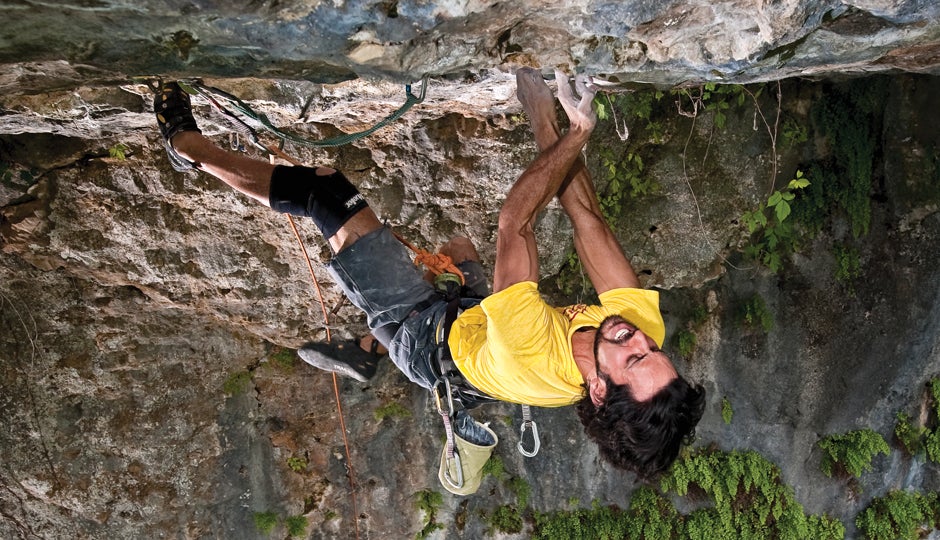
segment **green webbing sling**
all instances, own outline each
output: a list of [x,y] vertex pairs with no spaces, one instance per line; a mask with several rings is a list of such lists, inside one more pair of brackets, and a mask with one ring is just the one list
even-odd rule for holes
[[237,130],[243,132],[257,146],[264,148],[257,139],[257,134],[254,129],[231,113],[221,102],[227,102],[230,107],[246,117],[253,120],[282,140],[305,146],[318,147],[334,147],[348,144],[371,134],[401,117],[414,105],[423,101],[426,94],[429,76],[424,75],[420,93],[417,97],[412,91],[410,83],[405,86],[406,100],[401,107],[369,129],[321,140],[306,139],[283,131],[274,126],[263,113],[258,113],[236,96],[217,88],[207,86],[194,79],[179,80],[178,84],[187,93],[204,97],[219,111],[235,124]]

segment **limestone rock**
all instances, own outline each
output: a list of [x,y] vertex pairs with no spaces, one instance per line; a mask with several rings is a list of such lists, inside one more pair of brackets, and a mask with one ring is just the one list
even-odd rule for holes
[[[0,42],[0,419],[0,538],[259,537],[255,514],[272,512],[281,518],[304,515],[312,538],[411,538],[424,528],[424,517],[414,506],[416,492],[435,490],[441,428],[424,392],[410,386],[386,361],[370,385],[337,380],[343,415],[336,406],[332,378],[299,362],[291,349],[326,334],[319,300],[288,222],[202,175],[171,171],[153,122],[147,77],[197,77],[240,97],[284,129],[315,140],[365,129],[402,104],[404,85],[431,73],[426,100],[389,127],[340,150],[286,145],[304,163],[329,163],[343,170],[400,233],[429,249],[456,233],[471,237],[492,269],[497,213],[506,190],[537,153],[514,93],[512,70],[517,65],[560,66],[608,80],[612,99],[630,99],[644,81],[681,89],[651,102],[665,120],[657,127],[630,115],[628,141],[622,141],[608,119],[596,132],[585,155],[621,241],[646,286],[660,289],[669,337],[692,328],[698,341],[684,358],[672,336],[666,347],[683,373],[707,386],[708,407],[696,444],[757,450],[779,465],[807,512],[837,516],[854,536],[854,515],[890,488],[937,490],[938,465],[909,458],[895,448],[855,485],[819,473],[817,440],[826,435],[870,426],[889,438],[897,411],[928,411],[923,383],[938,375],[939,209],[936,104],[937,75],[940,7],[927,1],[785,2],[326,2],[297,0],[234,6],[224,2],[7,2],[0,11],[11,24]],[[804,163],[825,159],[833,151],[810,117],[813,103],[840,88],[795,78],[832,79],[876,72],[896,75],[871,81],[884,87],[871,194],[871,232],[857,243],[845,216],[836,218],[774,275],[740,256],[749,239],[740,221]],[[602,465],[569,409],[535,411],[544,443],[539,457],[527,461],[513,451],[519,424],[515,407],[499,405],[482,412],[503,442],[497,452],[509,473],[531,487],[529,508],[547,512],[593,501],[627,507],[636,479]],[[552,204],[537,225],[543,290],[555,300],[577,302],[591,295],[578,269],[570,269],[571,229],[560,208]],[[483,538],[489,526],[479,516],[517,500],[508,482],[488,477],[479,496],[445,499],[435,519],[447,528],[439,537]],[[310,224],[299,223],[336,339],[359,335],[365,324],[321,269],[329,251]],[[702,100],[703,82],[782,81],[779,103],[776,83],[730,107],[721,122]],[[604,151],[616,162],[641,152],[650,193],[630,195],[609,176]],[[201,127],[222,144],[245,145],[203,99],[194,100]],[[767,333],[742,324],[739,309],[760,295],[774,324]],[[859,274],[848,284],[835,278],[842,243],[858,248]],[[783,132],[803,127],[809,140],[789,146]],[[724,398],[734,407],[734,421],[726,426],[719,412]]]

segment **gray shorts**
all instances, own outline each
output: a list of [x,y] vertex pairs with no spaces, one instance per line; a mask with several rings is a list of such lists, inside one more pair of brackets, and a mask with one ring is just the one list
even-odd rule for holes
[[[430,366],[437,348],[434,338],[434,330],[446,311],[446,303],[430,283],[424,280],[421,270],[412,262],[409,250],[384,227],[364,236],[335,256],[327,268],[351,302],[366,314],[370,330],[388,349],[393,362],[411,381],[430,389],[436,381]],[[477,261],[464,261],[457,265],[464,275],[466,285],[482,298],[488,294],[488,287],[482,267]],[[464,308],[474,305],[480,300],[464,299],[462,303]]]

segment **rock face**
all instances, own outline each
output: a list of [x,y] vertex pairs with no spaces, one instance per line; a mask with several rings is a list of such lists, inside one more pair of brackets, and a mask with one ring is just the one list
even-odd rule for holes
[[[306,517],[308,538],[411,538],[424,529],[427,516],[415,508],[416,493],[435,490],[441,428],[424,392],[407,384],[387,361],[369,385],[336,380],[342,415],[336,407],[332,377],[301,364],[291,350],[326,333],[319,299],[288,221],[200,174],[171,171],[149,111],[152,94],[140,76],[197,76],[244,99],[276,124],[313,139],[365,129],[403,103],[402,83],[433,73],[426,100],[388,128],[339,150],[286,145],[304,163],[329,163],[345,171],[392,226],[419,246],[434,248],[456,233],[471,237],[492,269],[497,213],[506,190],[537,153],[514,94],[513,65],[563,66],[621,83],[603,105],[621,116],[602,122],[585,154],[617,233],[646,286],[659,288],[669,336],[693,331],[694,351],[666,343],[680,370],[708,389],[708,407],[696,445],[757,450],[777,464],[808,513],[834,515],[855,535],[855,514],[890,489],[938,490],[940,468],[894,449],[856,482],[821,475],[819,438],[870,426],[890,440],[897,411],[933,427],[923,384],[938,375],[940,259],[940,136],[934,120],[939,84],[937,74],[940,9],[935,2],[754,2],[551,2],[539,3],[281,2],[234,7],[220,3],[7,3],[0,10],[16,21],[0,44],[0,299],[0,538],[258,538],[260,515],[293,516]],[[876,87],[877,113],[871,117],[867,232],[853,235],[854,213],[816,206],[825,221],[774,274],[740,253],[751,241],[740,219],[809,164],[832,164],[837,151],[816,104],[861,92]],[[508,474],[530,485],[529,510],[567,509],[571,500],[628,506],[636,480],[601,464],[570,409],[536,410],[544,447],[538,457],[527,461],[515,452],[519,421],[517,408],[504,404],[481,411],[503,441],[497,451]],[[569,260],[571,229],[561,210],[553,204],[538,223],[543,292],[557,302],[576,302],[592,295]],[[446,497],[433,519],[445,528],[436,537],[479,538],[492,526],[480,516],[518,500],[510,482],[488,477],[477,497]],[[321,269],[329,250],[308,222],[297,223],[318,280],[334,338],[358,336],[365,324]],[[742,93],[705,97],[704,81],[771,81],[801,74],[817,78],[891,71],[857,85],[786,80]],[[223,145],[235,140],[228,125],[199,98],[194,102],[201,127]],[[770,330],[743,323],[740,313],[760,298]],[[641,91],[640,82],[685,85],[661,98]],[[735,409],[731,425],[721,421],[723,399]],[[814,185],[842,185],[818,171]]]
[[226,2],[175,1],[12,3],[0,7],[7,20],[17,21],[3,37],[0,63],[15,64],[67,60],[75,74],[51,79],[30,69],[6,71],[29,87],[66,86],[91,79],[114,80],[132,76],[166,75],[284,78],[331,82],[359,77],[415,80],[424,75],[454,76],[477,70],[512,64],[563,65],[620,80],[665,83],[708,80],[738,82],[779,79],[787,76],[892,70],[935,71],[940,61],[940,6],[935,2],[916,0],[847,2],[799,0],[772,3],[743,0],[712,2],[605,1],[600,0],[505,2],[321,1],[299,0],[236,6]]

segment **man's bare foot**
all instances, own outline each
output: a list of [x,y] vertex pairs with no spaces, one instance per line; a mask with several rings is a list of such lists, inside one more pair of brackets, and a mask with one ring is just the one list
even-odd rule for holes
[[549,147],[560,137],[560,133],[555,112],[555,101],[553,93],[543,79],[540,71],[529,67],[523,67],[516,71],[517,87],[517,97],[528,117],[539,148],[543,150]]
[[577,88],[580,94],[580,99],[575,95],[568,77],[564,72],[556,69],[556,79],[558,86],[558,98],[569,119],[572,130],[592,131],[597,122],[597,116],[593,109],[593,100],[596,90],[588,77],[580,76],[577,81]]

